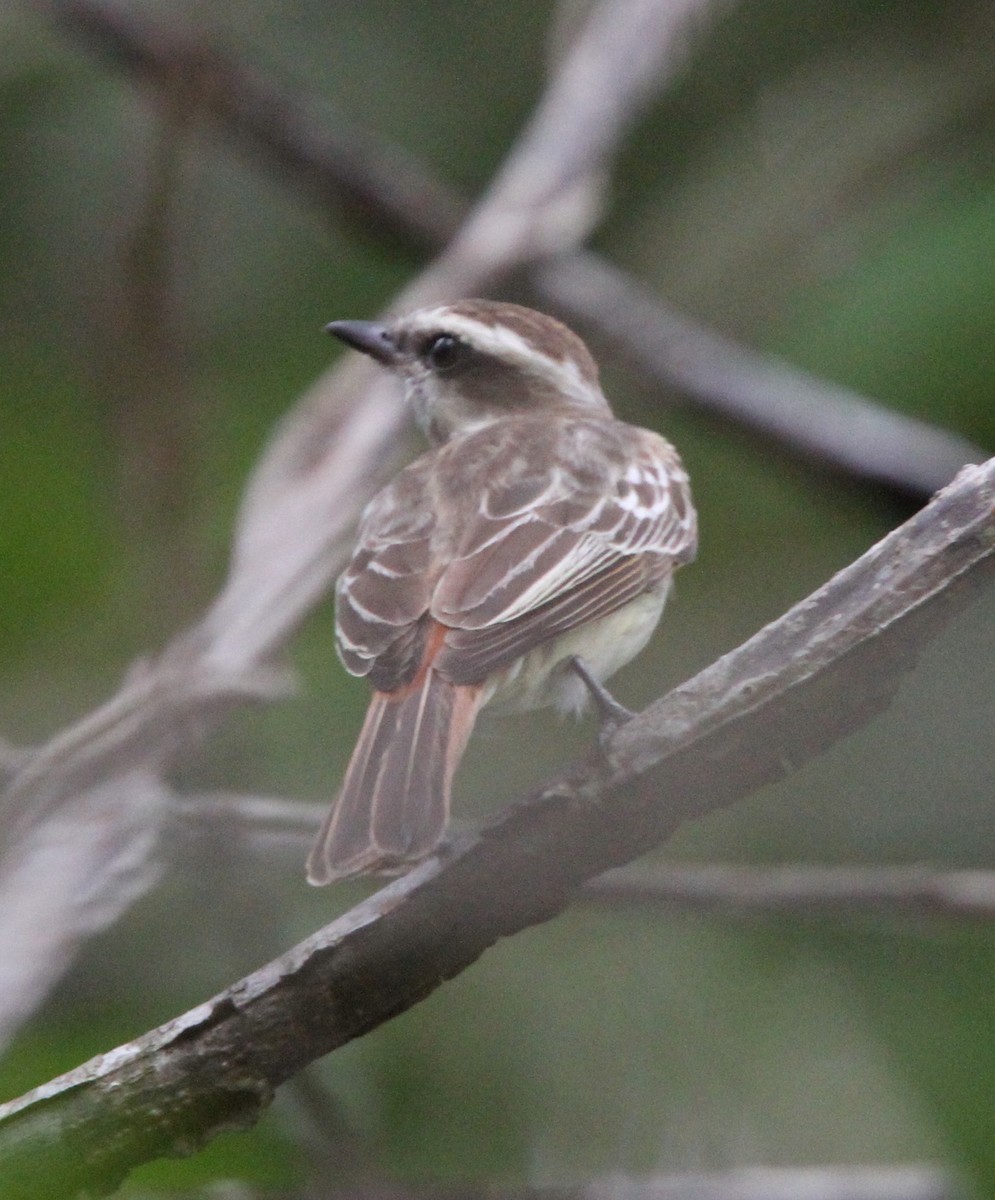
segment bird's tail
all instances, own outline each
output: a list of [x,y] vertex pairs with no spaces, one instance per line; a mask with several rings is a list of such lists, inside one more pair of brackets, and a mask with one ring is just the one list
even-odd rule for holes
[[429,668],[414,685],[400,694],[376,692],[370,704],[340,792],[310,854],[307,866],[308,882],[319,886],[353,874],[396,871],[427,856],[441,841],[449,816],[451,781],[473,727],[483,697],[481,687],[453,684]]

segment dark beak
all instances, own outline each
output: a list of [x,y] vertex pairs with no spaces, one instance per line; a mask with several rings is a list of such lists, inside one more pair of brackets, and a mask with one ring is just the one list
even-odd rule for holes
[[357,320],[341,320],[332,322],[326,326],[326,332],[336,337],[351,347],[371,357],[385,366],[393,366],[399,361],[400,353],[389,328],[381,323]]

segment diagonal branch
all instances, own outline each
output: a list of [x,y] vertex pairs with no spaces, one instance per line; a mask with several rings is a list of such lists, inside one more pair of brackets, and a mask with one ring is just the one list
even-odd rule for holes
[[119,69],[164,88],[182,88],[193,94],[199,115],[213,119],[232,142],[272,168],[280,183],[298,195],[310,195],[316,203],[341,212],[377,238],[391,237],[425,251],[436,251],[456,233],[468,205],[400,148],[371,138],[345,115],[279,87],[250,67],[204,44],[202,37],[109,0],[31,0],[32,6],[66,32],[76,44],[87,47]]
[[0,1108],[0,1172],[12,1200],[36,1195],[40,1178],[52,1200],[79,1189],[111,1186],[138,1162],[202,1143],[223,1129],[251,1125],[269,1102],[273,1089],[309,1062],[399,1014],[471,964],[498,939],[553,917],[569,905],[581,883],[660,844],[684,821],[729,804],[812,757],[881,710],[926,639],[992,575],[995,567],[995,460],[966,470],[925,509],[777,621],[619,729],[603,756],[592,754],[522,804],[506,810],[477,835],[460,841],[272,962],[191,1012]]
[[[530,267],[527,279],[538,300],[614,345],[651,384],[833,469],[923,498],[949,482],[960,467],[988,456],[964,438],[888,408],[852,391],[735,343],[666,304],[598,255],[571,249],[563,224],[582,223],[600,188],[595,172],[578,170],[576,187],[563,186],[570,164],[559,159],[559,204],[545,208],[554,228],[536,226],[526,244],[508,245],[500,222],[465,227],[459,255],[477,260],[481,279],[467,287],[482,291],[490,257],[502,258],[495,268],[506,271],[515,259],[568,245],[555,261]],[[178,79],[198,81],[201,110],[278,172],[283,184],[306,189],[321,205],[345,211],[369,236],[399,240],[419,250],[441,250],[456,234],[467,207],[463,199],[412,156],[378,138],[339,112],[302,100],[248,69],[163,26],[100,0],[34,0],[71,33],[132,73],[167,84]],[[631,19],[649,34],[640,45],[641,79],[622,99],[628,105],[638,101],[655,64],[679,61],[673,49],[687,17],[708,11],[709,4],[636,5]],[[583,115],[585,153],[604,150],[596,144],[614,131],[603,121],[615,93],[581,86],[569,95],[574,112]],[[533,198],[542,185],[543,126],[558,114],[554,104],[525,133],[541,150],[527,169],[522,158],[499,177],[506,188],[514,177],[528,179]],[[609,35],[606,54],[618,45],[627,78],[633,42],[609,5],[599,26]]]
[[870,400],[848,388],[737,343],[670,306],[618,268],[588,251],[579,251],[534,268],[530,278],[544,299],[572,320],[596,330],[646,378],[690,401],[693,406],[844,474],[877,483],[909,496],[927,497],[944,485],[966,464],[985,460],[987,453],[963,437]]

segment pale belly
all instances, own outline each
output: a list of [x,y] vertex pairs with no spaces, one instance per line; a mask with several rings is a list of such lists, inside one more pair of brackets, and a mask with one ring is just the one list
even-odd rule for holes
[[623,608],[595,622],[581,626],[538,647],[509,667],[491,687],[485,701],[494,712],[527,711],[553,704],[562,711],[580,712],[590,700],[588,689],[564,661],[578,655],[596,679],[603,682],[633,658],[644,648],[660,619],[670,586],[669,578],[657,588],[640,596]]

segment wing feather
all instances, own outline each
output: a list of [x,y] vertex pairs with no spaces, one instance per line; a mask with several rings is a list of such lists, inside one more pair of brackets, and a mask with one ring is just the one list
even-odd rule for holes
[[[558,447],[540,446],[537,453],[546,452],[557,465],[552,482],[531,507],[503,521],[480,516],[464,536],[464,550],[445,567],[433,594],[432,613],[438,620],[459,628],[483,629],[493,624],[517,620],[560,594],[568,593],[621,558],[644,554],[658,558],[668,569],[694,556],[696,532],[686,475],[672,447],[657,435],[616,422],[576,422]],[[498,494],[479,505],[481,514],[504,511],[501,496],[513,472],[495,470],[485,482],[486,491]]]
[[453,440],[409,466],[368,506],[354,556],[336,587],[339,651],[349,671],[372,676],[378,688],[388,691],[407,684],[417,671],[426,621],[437,621],[449,628],[435,665],[455,682],[475,682],[561,632],[617,610],[695,555],[696,529],[686,475],[673,448],[659,435],[611,420],[521,416]]
[[397,475],[369,504],[362,518],[352,559],[336,583],[336,630],[339,653],[346,668],[355,675],[370,676],[376,687],[388,692],[409,682],[416,672],[432,590],[439,573],[433,550],[436,515],[426,501],[431,482],[432,456],[427,454]]
[[646,591],[651,581],[648,577],[646,560],[634,557],[618,561],[574,590],[515,620],[481,629],[456,629],[449,632],[435,662],[436,669],[454,683],[478,682],[522,657],[541,643],[580,625],[608,615]]

